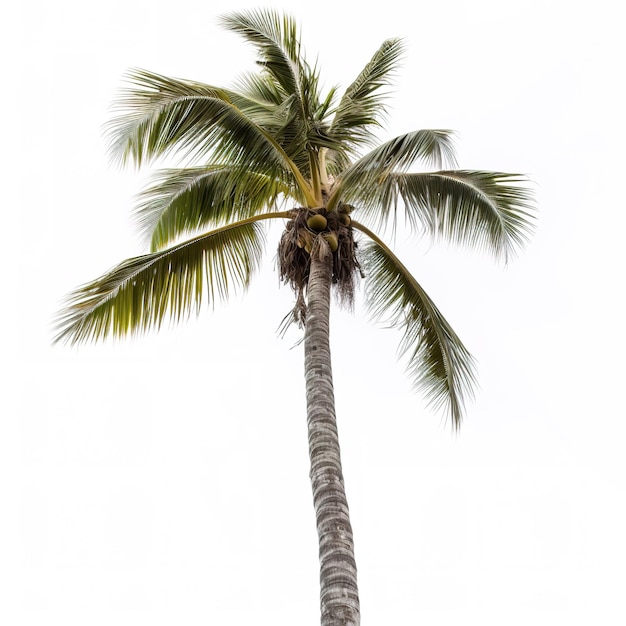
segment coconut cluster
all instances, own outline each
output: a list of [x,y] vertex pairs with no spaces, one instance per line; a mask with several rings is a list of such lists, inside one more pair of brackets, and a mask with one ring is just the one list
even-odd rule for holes
[[280,276],[282,281],[292,286],[297,293],[301,293],[308,281],[311,254],[318,237],[322,238],[327,242],[333,257],[333,282],[341,299],[351,303],[353,292],[355,272],[360,268],[355,254],[356,250],[349,212],[352,208],[343,204],[337,211],[327,211],[324,207],[314,210],[303,208],[294,210],[293,217],[287,224],[279,245],[278,255]]

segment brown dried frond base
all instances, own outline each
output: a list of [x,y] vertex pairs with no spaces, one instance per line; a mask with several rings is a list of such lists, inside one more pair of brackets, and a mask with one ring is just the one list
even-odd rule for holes
[[[352,308],[354,299],[355,280],[360,274],[360,267],[356,254],[356,244],[351,226],[344,224],[336,212],[327,213],[324,208],[314,211],[304,208],[294,209],[294,216],[287,224],[280,241],[278,251],[279,276],[282,282],[291,286],[297,295],[297,313],[294,309],[294,317],[303,325],[306,311],[302,308],[302,296],[308,281],[310,266],[310,254],[314,247],[316,238],[332,232],[337,238],[337,248],[333,253],[332,280],[335,294],[342,305]],[[322,213],[327,218],[327,225],[323,232],[317,232],[308,227],[307,220],[315,213]]]

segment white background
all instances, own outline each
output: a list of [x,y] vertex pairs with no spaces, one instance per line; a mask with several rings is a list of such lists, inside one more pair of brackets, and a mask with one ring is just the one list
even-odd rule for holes
[[[358,8],[322,0],[304,6],[292,1],[277,5],[298,17],[309,58],[318,56],[327,85],[348,85],[386,37],[405,36],[407,51],[382,139],[416,128],[454,128],[461,167],[526,173],[534,181],[539,215],[538,231],[525,252],[505,268],[483,255],[436,245],[399,233],[394,246],[478,360],[480,389],[458,436],[414,394],[395,353],[399,334],[370,324],[359,300],[354,314],[334,312],[332,339],[340,436],[359,567],[363,624],[496,625],[625,624],[626,528],[623,389],[624,155],[623,35],[616,2],[500,1],[359,4]],[[215,23],[219,13],[256,5],[235,1],[228,8],[197,1],[25,2],[2,18],[2,156],[4,245],[2,285],[3,405],[0,430],[0,622],[13,626],[313,625],[319,622],[317,543],[309,483],[301,348],[295,331],[282,341],[274,332],[293,302],[289,289],[279,287],[273,264],[278,231],[269,233],[265,265],[251,289],[182,326],[127,343],[70,348],[51,347],[51,321],[65,294],[127,257],[143,252],[130,218],[134,195],[145,182],[146,172],[120,171],[109,165],[101,129],[128,67],[141,67],[167,75],[226,85],[254,62],[254,50]]]

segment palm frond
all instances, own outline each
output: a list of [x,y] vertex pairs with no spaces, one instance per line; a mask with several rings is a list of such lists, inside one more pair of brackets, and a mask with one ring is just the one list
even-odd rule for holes
[[244,13],[242,12],[225,15],[220,18],[220,23],[228,29],[241,35],[256,47],[259,54],[259,64],[265,68],[287,95],[300,95],[300,39],[296,22],[291,16],[281,14],[275,11],[267,10],[253,10]]
[[321,101],[318,65],[309,65],[302,53],[297,25],[291,17],[282,15],[274,11],[258,10],[224,16],[221,22],[229,29],[242,35],[257,47],[259,54],[259,64],[266,70],[259,78],[244,77],[245,91],[250,93],[251,86],[254,100],[260,95],[277,105],[274,114],[276,121],[278,112],[281,118],[279,127],[272,131],[285,151],[305,175],[310,175],[307,147],[329,147],[329,140],[322,119],[328,113],[329,101]]
[[457,170],[427,173],[399,174],[392,176],[387,185],[395,188],[394,194],[402,198],[409,223],[414,227],[456,243],[480,249],[488,249],[497,257],[501,257],[505,260],[525,244],[534,228],[534,219],[532,195],[524,176],[497,172]]
[[139,334],[158,326],[167,318],[177,321],[188,317],[194,307],[198,313],[203,299],[212,304],[218,298],[225,299],[233,288],[246,288],[253,273],[258,267],[263,250],[264,237],[258,223],[247,220],[218,229],[163,251],[135,257],[124,261],[96,280],[80,287],[68,296],[64,307],[58,316],[56,342],[80,344],[88,341]]
[[385,111],[385,93],[380,93],[380,89],[391,84],[399,60],[403,51],[402,41],[398,39],[389,39],[383,43],[356,79],[347,89],[335,111],[329,134],[352,151],[363,145],[370,145],[373,139],[370,126],[379,126]]
[[[418,160],[431,167],[440,167],[443,163],[455,164],[455,157],[452,142],[452,132],[447,130],[419,130],[401,135],[375,148],[345,170],[341,175],[334,188],[328,203],[329,210],[335,207],[340,200],[375,210],[380,209],[381,185],[395,172],[404,171]],[[386,219],[385,214],[380,219]]]
[[280,162],[280,156],[270,139],[232,103],[227,91],[206,85],[173,79],[143,70],[132,70],[127,77],[132,86],[125,90],[114,106],[120,113],[110,121],[106,128],[111,154],[123,163],[131,159],[140,165],[147,160],[176,151],[182,152],[184,156],[202,157],[211,152],[213,160],[231,162],[245,158],[255,162],[273,161]]
[[408,270],[379,238],[361,224],[353,222],[353,226],[368,235],[371,239],[361,250],[361,264],[365,274],[366,304],[373,318],[379,321],[386,321],[390,327],[400,328],[404,333],[399,348],[399,355],[408,355],[408,371],[417,389],[423,392],[430,405],[437,409],[444,409],[451,418],[455,429],[460,426],[466,398],[473,396],[473,388],[476,383],[473,358],[432,301]]
[[247,116],[260,126],[268,129],[281,123],[280,117],[282,107],[288,98],[275,82],[265,74],[245,73],[237,78],[233,92],[228,95],[236,106],[242,110]]
[[235,93],[197,83],[172,79],[142,70],[135,70],[128,75],[134,86],[126,91],[116,105],[120,113],[107,126],[111,153],[125,163],[132,158],[139,166],[145,160],[174,152],[181,153],[186,157],[200,158],[210,155],[213,162],[263,171],[270,169],[275,173],[282,170],[282,179],[292,176],[298,189],[300,201],[314,203],[308,184],[295,165],[268,131],[257,124],[233,103]]
[[245,219],[273,208],[281,195],[288,196],[291,190],[277,178],[247,170],[222,166],[208,166],[199,168],[170,169],[158,171],[153,177],[149,186],[140,194],[135,215],[141,233],[150,243],[152,251],[161,249],[181,237],[208,227],[221,226],[227,222]]
[[245,74],[237,80],[236,91],[229,92],[229,97],[235,106],[239,108],[256,124],[264,129],[274,140],[305,177],[310,175],[307,148],[310,124],[303,116],[301,98],[291,95],[287,96],[266,74]]

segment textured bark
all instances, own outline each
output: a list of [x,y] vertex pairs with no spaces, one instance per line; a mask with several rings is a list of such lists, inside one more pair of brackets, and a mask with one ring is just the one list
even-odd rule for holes
[[335,409],[329,339],[330,292],[332,271],[332,255],[327,243],[319,237],[312,251],[310,271],[307,288],[307,307],[305,333],[305,369],[309,446],[311,465],[310,475],[313,493],[319,541],[321,609],[321,626],[360,626],[360,614],[353,538],[342,472]]

